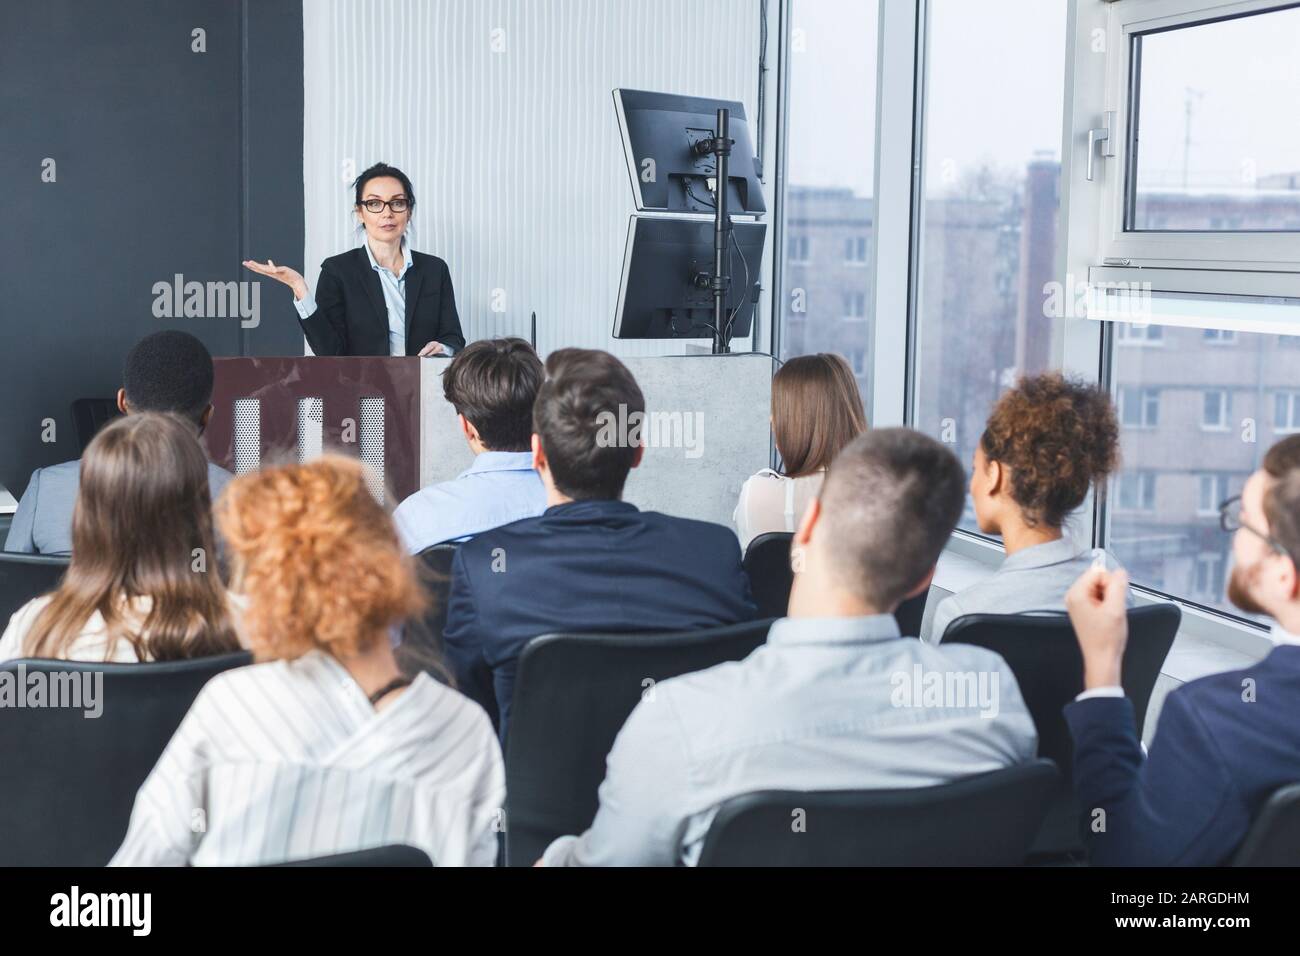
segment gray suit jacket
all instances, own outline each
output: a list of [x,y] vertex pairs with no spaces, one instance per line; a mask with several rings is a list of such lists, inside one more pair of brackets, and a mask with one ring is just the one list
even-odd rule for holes
[[[4,551],[49,554],[71,554],[71,538],[72,515],[79,487],[80,459],[35,470],[16,510],[5,545]],[[209,462],[208,469],[210,492],[214,501],[233,476],[225,470]]]

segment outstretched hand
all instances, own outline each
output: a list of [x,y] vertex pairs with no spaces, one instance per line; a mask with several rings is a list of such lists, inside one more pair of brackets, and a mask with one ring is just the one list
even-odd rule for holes
[[252,259],[242,262],[245,267],[261,275],[267,276],[287,285],[293,290],[296,299],[303,299],[307,294],[307,287],[304,278],[295,270],[287,266],[276,266],[273,261],[268,259],[265,265]]

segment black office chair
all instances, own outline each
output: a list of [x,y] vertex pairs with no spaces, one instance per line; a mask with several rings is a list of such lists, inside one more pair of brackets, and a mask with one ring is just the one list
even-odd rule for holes
[[71,411],[80,449],[83,453],[97,432],[108,423],[121,415],[114,398],[81,398],[73,401]]
[[[793,579],[790,557],[792,534],[787,532],[769,532],[755,537],[747,547],[743,559],[743,567],[749,579],[752,596],[757,604],[759,618],[773,618],[786,616]],[[928,591],[902,602],[894,614],[902,636],[919,636],[928,596]]]
[[440,640],[446,622],[447,608],[447,599],[450,587],[452,563],[459,545],[452,543],[443,543],[429,547],[419,553],[419,577],[431,599],[430,609],[424,618],[424,622],[431,635]]
[[34,598],[54,590],[58,585],[70,561],[69,556],[46,555],[0,552],[0,631],[8,625],[10,617],[25,604]]
[[103,713],[90,719],[84,707],[0,707],[0,866],[104,866],[124,839],[137,790],[148,776],[202,686],[217,673],[251,662],[247,652],[238,653],[178,662],[114,664],[29,659],[5,662],[0,671],[25,672],[27,681],[40,672],[51,687],[68,681],[53,675],[103,674],[97,697]]
[[933,787],[881,790],[803,792],[795,791],[766,791],[735,797],[721,805],[703,843],[700,866],[1015,866],[1023,863],[1061,779],[1058,770],[1049,760],[1039,760]]
[[785,616],[793,578],[790,553],[793,534],[786,532],[772,532],[759,535],[748,544],[743,557],[743,568],[749,579],[752,596],[758,607],[758,613],[760,618],[775,618]]
[[321,867],[325,868],[344,867],[380,867],[387,868],[410,867],[432,867],[432,861],[424,851],[408,845],[396,844],[362,850],[300,860],[290,861],[269,865],[273,867]]
[[[1062,710],[1083,690],[1083,659],[1068,616],[1064,613],[997,615],[986,614],[966,615],[951,621],[941,639],[941,644],[964,643],[987,648],[1002,656],[1014,674],[1038,733],[1038,756],[1053,760],[1062,771],[1062,788],[1044,826],[1034,853],[1045,857],[1076,856],[1083,853],[1081,822],[1070,784],[1073,764],[1073,744]],[[1140,737],[1151,695],[1180,624],[1181,611],[1176,604],[1162,603],[1128,610],[1129,635],[1122,665],[1122,683],[1126,695],[1132,702]]]
[[606,758],[620,729],[645,692],[647,679],[658,681],[744,658],[765,642],[770,620],[686,633],[592,635],[547,635],[531,640],[519,659],[506,753],[507,800],[506,825],[507,865],[531,866],[555,837],[582,832],[591,824],[598,806],[597,790],[605,775]]
[[1281,788],[1270,797],[1253,823],[1245,839],[1232,860],[1233,867],[1300,867],[1300,782]]

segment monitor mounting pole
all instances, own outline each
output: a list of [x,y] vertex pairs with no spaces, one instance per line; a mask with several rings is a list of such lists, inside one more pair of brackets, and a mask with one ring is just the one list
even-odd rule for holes
[[734,141],[729,136],[729,108],[719,108],[716,112],[716,134],[713,138],[698,142],[694,148],[700,155],[711,153],[715,158],[714,267],[709,283],[713,298],[713,355],[730,353],[730,328],[727,319],[726,301],[730,288],[728,245],[731,240],[731,221],[727,206],[728,194],[729,158]]

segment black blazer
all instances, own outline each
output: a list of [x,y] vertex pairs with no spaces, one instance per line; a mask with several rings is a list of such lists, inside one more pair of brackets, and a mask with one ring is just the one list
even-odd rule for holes
[[[390,354],[388,315],[380,279],[371,265],[365,249],[360,247],[324,260],[316,289],[317,310],[299,322],[314,353],[319,356],[362,356]],[[441,258],[413,251],[413,262],[405,277],[406,319],[406,355],[415,356],[429,341],[438,341],[458,351],[465,346],[447,265]]]
[[541,516],[523,519],[479,535],[458,547],[453,563],[442,647],[461,691],[485,707],[505,740],[513,697],[516,661],[530,639],[548,633],[626,633],[702,629],[752,620],[756,614],[735,533],[720,525],[640,510],[630,503],[612,500],[583,500],[550,507]]
[[[1186,683],[1166,696],[1148,756],[1142,754],[1131,701],[1121,697],[1097,697],[1068,703],[1063,711],[1074,741],[1074,784],[1089,842],[1092,865],[1213,866],[1227,862],[1243,840],[1256,814],[1275,790],[1300,780],[1300,722],[1296,716],[1300,695],[1300,646],[1276,646],[1266,658],[1242,670],[1212,675]],[[1101,830],[1091,826],[1096,809],[1105,810],[1107,826]],[[1247,686],[1254,694],[1243,706]]]

